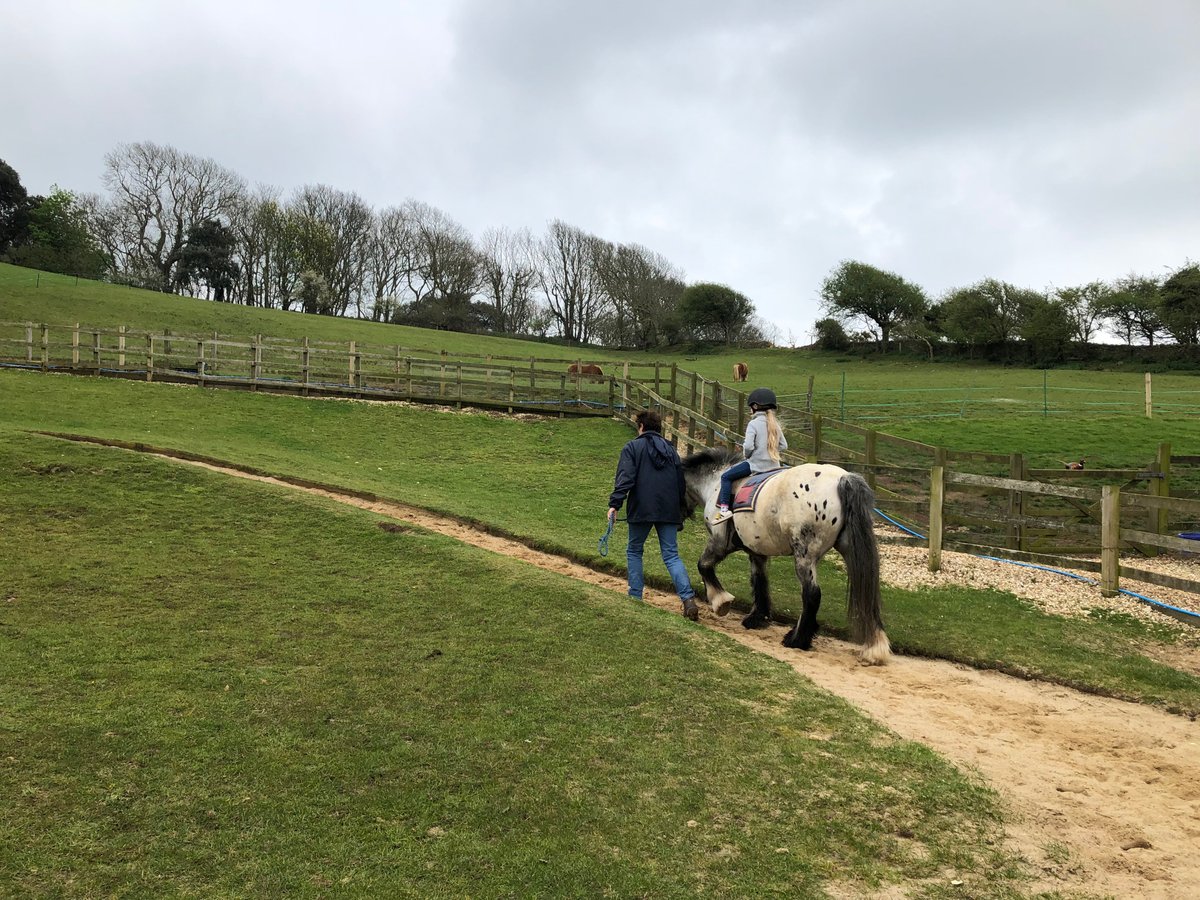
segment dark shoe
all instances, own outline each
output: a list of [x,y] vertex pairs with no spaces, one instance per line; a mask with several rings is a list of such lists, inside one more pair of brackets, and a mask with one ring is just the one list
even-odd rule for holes
[[693,598],[689,598],[683,601],[683,616],[692,621],[698,621],[698,606]]

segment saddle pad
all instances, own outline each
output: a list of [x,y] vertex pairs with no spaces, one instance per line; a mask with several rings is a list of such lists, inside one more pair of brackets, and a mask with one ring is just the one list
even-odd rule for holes
[[744,511],[754,511],[758,495],[763,485],[770,479],[784,471],[786,467],[752,475],[746,479],[737,489],[730,509],[735,512]]

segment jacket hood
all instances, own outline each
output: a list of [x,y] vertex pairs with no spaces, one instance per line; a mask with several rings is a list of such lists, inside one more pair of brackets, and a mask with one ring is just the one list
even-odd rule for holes
[[657,432],[644,432],[640,437],[648,442],[648,452],[655,469],[662,469],[669,464],[674,464],[675,454],[673,447]]

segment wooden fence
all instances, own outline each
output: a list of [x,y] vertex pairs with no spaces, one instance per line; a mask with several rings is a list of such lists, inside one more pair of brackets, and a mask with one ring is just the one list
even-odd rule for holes
[[[286,393],[414,401],[560,415],[616,415],[630,422],[637,411],[654,407],[664,415],[664,433],[686,453],[702,446],[740,446],[749,414],[745,391],[682,369],[673,363],[452,354],[392,346],[255,337],[251,340],[24,323],[0,323],[0,360],[33,368]],[[784,462],[827,461],[864,474],[875,491],[880,509],[929,545],[931,564],[942,547],[1061,565],[1063,555],[1102,557],[1100,562],[1072,558],[1072,567],[1099,571],[1108,553],[1196,553],[1200,543],[1176,537],[1176,532],[1200,530],[1200,500],[1172,495],[1172,487],[1199,482],[1200,456],[1173,456],[1165,444],[1143,470],[1072,470],[1030,469],[1023,455],[953,450],[906,439],[822,415],[812,409],[812,380],[804,405],[779,407],[789,444]],[[1117,573],[1200,594],[1200,582],[1163,576],[1110,561],[1103,578],[1104,590],[1115,590]],[[602,366],[604,375],[567,374],[571,363]]]
[[[1169,445],[1163,444],[1145,470],[1104,470],[1030,469],[1023,455],[949,450],[823,417],[808,410],[780,408],[790,448],[782,454],[785,463],[830,462],[863,474],[875,490],[879,509],[911,532],[911,541],[929,546],[930,568],[937,569],[942,548],[1101,573],[1102,592],[1117,592],[1120,576],[1200,594],[1200,581],[1162,575],[1120,560],[1124,557],[1152,556],[1163,550],[1188,555],[1200,554],[1200,543],[1175,535],[1200,523],[1200,499],[1169,496],[1173,465],[1196,465],[1200,458],[1171,455]],[[677,400],[704,396],[695,389],[656,392],[648,384],[622,379],[621,388],[626,401],[619,413],[630,422],[638,410],[656,408],[664,415],[663,433],[686,454],[700,446],[740,445],[745,423],[744,395],[713,386],[710,397],[740,396],[742,410],[735,416],[720,398],[693,407]],[[1146,493],[1129,490],[1145,483]],[[1108,482],[1080,487],[1082,481]],[[685,383],[693,374],[683,373]]]
[[259,334],[246,341],[227,337],[138,332],[126,328],[102,329],[27,323],[0,323],[0,360],[46,371],[52,370],[283,393],[426,402],[563,415],[611,415],[617,403],[615,379],[610,375],[584,375],[581,368],[594,365],[649,379],[670,368],[661,363],[460,354],[372,344],[267,338]]

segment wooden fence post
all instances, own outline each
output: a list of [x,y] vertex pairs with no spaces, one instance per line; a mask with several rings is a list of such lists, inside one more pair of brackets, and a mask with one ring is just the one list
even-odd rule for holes
[[723,399],[723,384],[718,380],[713,387],[713,421],[719,423],[723,420],[722,414]]
[[34,358],[33,349],[34,345],[33,330],[33,322],[26,322],[26,362],[32,364]]
[[672,428],[677,433],[679,428],[680,418],[677,395],[678,369],[678,364],[672,361],[671,368],[669,398],[673,406],[672,415]]
[[[1008,517],[1022,517],[1024,513],[1024,493],[1016,490],[1010,490],[1007,495]],[[1024,528],[1022,524],[1010,522],[1007,528],[1007,545],[1013,549],[1024,550]],[[1014,453],[1010,455],[1009,468],[1009,478],[1016,480],[1025,480],[1025,465],[1023,455],[1019,453]]]
[[877,431],[874,429],[868,429],[865,438],[865,445],[864,452],[865,462],[868,467],[866,479],[873,492],[876,489],[877,481],[876,473],[873,467],[877,464]]
[[610,414],[616,412],[616,380],[614,376],[610,374],[608,377],[609,392],[608,403]]
[[456,408],[462,409],[463,389],[462,366],[461,362],[456,365],[456,377],[457,395]]
[[819,462],[822,446],[822,417],[819,413],[812,416],[813,441],[813,453],[812,460],[814,463]]
[[1152,418],[1153,411],[1152,402],[1152,374],[1147,372],[1144,377],[1145,399],[1145,418]]
[[203,386],[205,375],[205,368],[206,366],[204,348],[204,341],[202,339],[197,341],[197,348],[196,371],[199,385]]
[[928,540],[929,544],[928,553],[928,567],[931,572],[940,572],[943,537],[944,493],[944,466],[936,465],[931,468]]
[[815,375],[810,375],[809,377],[806,400],[806,411],[811,415],[813,411],[813,399]]
[[118,369],[124,370],[125,366],[126,332],[126,326],[122,325],[118,327]]
[[400,391],[400,378],[401,356],[401,349],[400,345],[395,345],[394,381],[393,392],[399,395]]
[[79,349],[80,323],[77,322],[74,326],[72,334],[72,367],[75,368],[79,366]]
[[92,332],[92,347],[93,363],[97,374],[99,374],[101,369],[101,332],[98,330]]
[[147,335],[146,360],[146,381],[153,381],[154,361],[154,335],[151,333]]
[[47,371],[49,364],[49,328],[48,324],[42,324],[40,329],[41,333],[41,349],[40,366],[42,371]]
[[515,389],[515,374],[516,370],[515,366],[509,369],[508,405],[507,410],[510,415],[514,412]]
[[[1153,496],[1170,497],[1171,449],[1171,444],[1167,442],[1160,442],[1156,459],[1151,469],[1162,477],[1151,479],[1148,492]],[[1149,530],[1162,536],[1168,532],[1169,516],[1167,509],[1161,507],[1149,511]],[[1157,555],[1157,548],[1148,548],[1153,555]]]
[[623,365],[622,403],[623,411],[629,402],[629,395],[628,386],[630,371],[630,364],[627,360]]
[[739,436],[744,436],[746,431],[746,416],[747,406],[746,399],[747,395],[745,391],[738,391],[737,394],[738,399],[737,432]]
[[1119,504],[1120,488],[1112,485],[1104,485],[1101,490],[1102,534],[1101,557],[1101,592],[1103,596],[1110,597],[1117,594],[1119,587],[1119,575],[1120,569],[1119,556],[1120,534]]
[[357,360],[356,345],[356,341],[352,340],[348,342],[348,385],[352,388],[357,387],[357,368],[356,364]]
[[251,373],[252,389],[257,391],[257,384],[260,374],[262,334],[257,334],[254,339],[251,349]]
[[558,416],[560,419],[565,418],[565,406],[567,393],[566,384],[567,375],[564,373],[560,375],[559,404],[559,412]]
[[309,396],[310,372],[310,349],[309,338],[305,336],[302,343],[301,359],[302,377],[302,396]]

